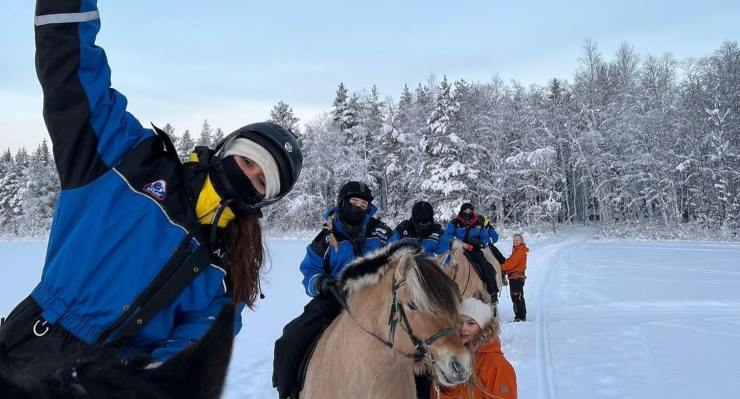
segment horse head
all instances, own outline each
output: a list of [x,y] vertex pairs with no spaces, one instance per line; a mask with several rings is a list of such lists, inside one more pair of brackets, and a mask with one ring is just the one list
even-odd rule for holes
[[438,383],[447,386],[453,386],[467,381],[471,373],[471,356],[458,338],[459,305],[461,300],[457,287],[434,261],[424,256],[420,248],[416,244],[396,243],[367,256],[356,260],[346,267],[340,278],[340,284],[346,292],[349,312],[364,331],[410,362],[415,372],[421,372],[425,366]]
[[108,349],[98,348],[73,357],[61,357],[51,354],[37,367],[21,372],[7,368],[0,369],[0,392],[3,399],[95,399],[99,398],[122,399],[173,399],[178,398],[201,399],[216,399],[220,397],[230,360],[233,340],[234,305],[226,305],[204,337],[192,344],[165,363],[155,368],[147,360],[122,361]]

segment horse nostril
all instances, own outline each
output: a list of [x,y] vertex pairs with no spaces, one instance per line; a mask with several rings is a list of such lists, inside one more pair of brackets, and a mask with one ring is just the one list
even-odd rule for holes
[[456,359],[453,359],[451,363],[451,367],[453,371],[456,376],[461,376],[463,371],[463,368]]

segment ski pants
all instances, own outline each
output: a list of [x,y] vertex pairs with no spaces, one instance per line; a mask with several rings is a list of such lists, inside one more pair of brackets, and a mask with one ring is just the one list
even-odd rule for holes
[[316,296],[304,308],[304,312],[285,326],[281,337],[275,342],[274,353],[273,374],[272,378],[273,386],[277,388],[280,399],[295,397],[300,389],[297,385],[299,381],[303,359],[321,333],[341,312],[341,307],[335,298],[328,296]]
[[26,371],[32,369],[36,372],[43,368],[48,366],[48,357],[52,355],[56,358],[61,355],[70,357],[88,351],[90,346],[74,336],[63,328],[49,324],[41,316],[42,310],[30,295],[16,306],[0,326],[0,361],[5,363],[2,368],[22,376]]
[[514,278],[509,279],[509,283],[511,299],[513,304],[513,308],[515,315],[515,319],[522,320],[526,320],[526,308],[523,289],[525,281],[524,279]]
[[488,293],[491,297],[491,300],[495,302],[498,300],[498,286],[496,282],[495,274],[496,272],[494,268],[485,258],[481,250],[474,250],[466,253],[466,256],[473,265],[484,284]]

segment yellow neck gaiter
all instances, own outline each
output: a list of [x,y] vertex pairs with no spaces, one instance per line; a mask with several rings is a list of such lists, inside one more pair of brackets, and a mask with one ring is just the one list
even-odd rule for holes
[[[210,176],[207,176],[197,200],[196,209],[196,213],[198,220],[201,224],[212,224],[219,208],[221,204],[221,198],[217,193],[210,180]],[[218,227],[223,228],[227,226],[229,222],[235,218],[235,215],[230,208],[227,207],[222,213],[218,222]]]

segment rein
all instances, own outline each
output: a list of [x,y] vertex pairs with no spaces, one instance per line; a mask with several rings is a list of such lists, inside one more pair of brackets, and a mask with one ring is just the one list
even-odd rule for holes
[[[336,287],[332,287],[331,291],[342,307],[359,328],[369,335],[375,338],[387,347],[405,357],[411,359],[415,363],[422,361],[429,364],[434,363],[430,348],[433,343],[444,336],[455,333],[459,330],[455,327],[449,327],[440,329],[430,336],[424,339],[418,337],[414,334],[405,312],[403,303],[397,299],[397,290],[404,285],[406,281],[397,282],[394,274],[392,282],[392,300],[389,315],[389,338],[386,339],[377,334],[367,329],[355,318],[341,294],[337,291]],[[416,350],[414,353],[405,352],[395,348],[395,336],[396,328],[400,324],[402,329],[411,340]]]

